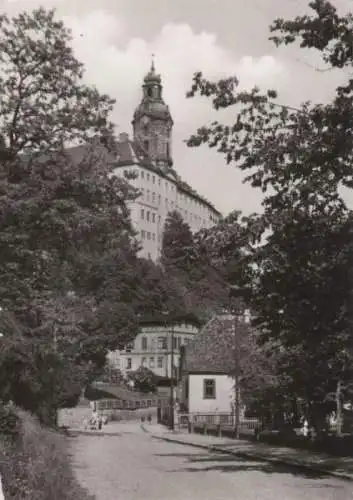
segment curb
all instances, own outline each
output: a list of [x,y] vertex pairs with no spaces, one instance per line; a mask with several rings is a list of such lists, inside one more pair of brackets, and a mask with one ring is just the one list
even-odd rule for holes
[[120,436],[123,434],[120,432],[115,432],[95,431],[87,431],[79,429],[71,429],[67,431],[68,433],[68,437],[77,437],[78,435],[97,436],[101,437],[108,436]]
[[216,445],[210,445],[188,442],[174,438],[160,436],[153,434],[141,426],[141,428],[154,439],[165,441],[207,450],[214,452],[227,454],[247,459],[255,459],[260,461],[274,463],[280,465],[285,465],[315,472],[324,475],[334,477],[341,480],[352,481],[353,483],[353,475],[322,469],[319,467],[308,465],[298,461],[272,457],[265,457],[262,455],[257,455],[256,453],[236,451],[232,450],[224,449]]

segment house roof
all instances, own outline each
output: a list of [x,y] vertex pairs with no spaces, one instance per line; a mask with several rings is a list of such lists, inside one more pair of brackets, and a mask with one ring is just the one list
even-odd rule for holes
[[185,348],[182,365],[183,365],[183,371],[187,373],[227,374],[234,373],[235,363],[235,340],[234,319],[228,316],[216,316],[208,322]]
[[171,315],[162,315],[146,316],[141,319],[139,323],[141,327],[146,326],[163,326],[167,324],[168,326],[173,325],[188,324],[197,327],[201,327],[201,322],[199,318],[193,314],[175,315]]

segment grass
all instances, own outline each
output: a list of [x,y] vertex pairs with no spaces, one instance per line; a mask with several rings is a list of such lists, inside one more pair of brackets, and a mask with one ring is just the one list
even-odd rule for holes
[[75,477],[67,451],[67,437],[56,432],[42,427],[34,417],[16,408],[14,412],[18,418],[17,431],[10,434],[0,433],[0,467],[5,497],[14,500],[94,500],[95,498],[79,485]]

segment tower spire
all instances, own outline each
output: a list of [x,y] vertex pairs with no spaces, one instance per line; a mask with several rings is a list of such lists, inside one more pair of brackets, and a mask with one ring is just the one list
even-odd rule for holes
[[152,53],[151,62],[151,73],[155,73],[155,55],[156,54]]

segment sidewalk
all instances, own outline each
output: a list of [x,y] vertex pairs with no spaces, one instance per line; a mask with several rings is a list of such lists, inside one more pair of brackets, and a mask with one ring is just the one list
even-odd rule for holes
[[148,425],[141,425],[143,430],[154,438],[170,442],[192,446],[207,449],[211,451],[226,453],[243,458],[260,460],[264,461],[309,469],[318,473],[327,474],[341,479],[353,481],[353,458],[349,457],[333,457],[326,454],[290,448],[272,446],[264,443],[253,443],[248,441],[217,437],[198,434],[190,434],[186,431],[182,430],[171,431],[161,425],[156,424]]

